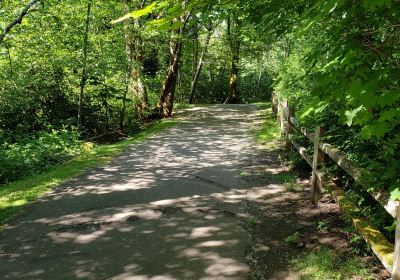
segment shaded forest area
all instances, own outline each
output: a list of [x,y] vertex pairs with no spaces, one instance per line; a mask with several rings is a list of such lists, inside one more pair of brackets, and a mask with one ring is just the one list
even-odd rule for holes
[[[173,1],[95,1],[22,1],[3,0],[0,10],[2,32],[0,36],[0,182],[5,183],[44,170],[50,165],[61,162],[81,152],[83,140],[99,140],[111,132],[122,136],[139,130],[142,125],[150,121],[171,116],[175,103],[249,103],[268,99],[271,92],[275,91],[278,97],[285,98],[296,111],[301,126],[312,129],[317,125],[324,127],[325,133],[323,140],[345,151],[350,158],[367,171],[364,175],[372,190],[390,190],[393,199],[400,198],[400,108],[399,79],[400,57],[400,2],[393,0],[367,0],[359,1],[341,0],[267,1],[259,0],[209,1],[205,0]],[[368,201],[356,197],[368,216],[391,234],[395,227],[385,215]],[[333,173],[339,172],[344,186],[353,184],[350,179],[332,165]]]

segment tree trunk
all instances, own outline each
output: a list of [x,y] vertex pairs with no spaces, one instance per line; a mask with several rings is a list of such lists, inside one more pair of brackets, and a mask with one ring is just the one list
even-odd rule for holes
[[125,89],[123,93],[121,111],[120,109],[119,126],[120,130],[123,130],[125,126],[125,122],[126,106],[126,99],[129,88],[128,81],[129,81],[130,73],[130,63],[127,68],[126,79],[126,85]]
[[108,98],[108,94],[107,89],[105,89],[103,90],[107,93],[103,96],[103,105],[105,108],[106,127],[106,131],[108,131],[110,126],[109,125],[109,109]]
[[180,103],[183,99],[183,97],[181,92],[182,86],[182,79],[181,77],[182,73],[181,69],[181,65],[177,65],[179,66],[177,72],[178,72],[177,75],[177,82],[176,91],[177,95],[178,95],[177,99]]
[[190,95],[189,104],[192,104],[194,101],[196,88],[204,62],[205,55],[206,55],[213,31],[211,27],[208,31],[206,39],[203,50],[201,54],[200,59],[196,68],[196,70],[192,80],[191,86],[191,90]]
[[176,86],[178,70],[179,66],[179,61],[181,56],[183,43],[181,38],[182,32],[182,27],[176,31],[178,37],[175,41],[171,43],[170,54],[170,62],[167,77],[164,83],[164,85],[161,93],[160,100],[157,107],[157,111],[158,117],[163,118],[171,117],[172,115],[173,105]]
[[[143,112],[148,106],[148,98],[146,89],[144,84],[143,77],[143,65],[142,44],[142,40],[140,36],[136,36],[135,43],[134,62],[131,69],[131,87],[135,102],[135,108],[138,112],[141,117]],[[139,27],[138,20],[135,19],[135,27]]]
[[209,81],[211,86],[209,87],[210,91],[209,90],[211,96],[212,94],[213,96],[213,90],[215,82],[214,71],[214,69],[213,64],[210,64],[209,67]]
[[231,72],[229,82],[230,88],[230,92],[224,103],[237,103],[240,101],[239,94],[237,86],[238,82],[239,63],[240,55],[240,40],[239,35],[241,27],[241,23],[239,19],[233,15],[233,19],[229,18],[228,23],[228,37],[231,53]]
[[[148,106],[148,98],[146,88],[143,81],[143,70],[142,39],[140,33],[141,24],[139,19],[131,19],[124,21],[125,46],[128,63],[127,93],[124,95],[120,118],[124,118],[126,107],[126,96],[127,94],[131,95],[134,101],[134,111],[141,119],[143,116],[143,112]],[[123,0],[125,7],[126,14],[130,11],[129,0]],[[133,8],[141,8],[139,5]],[[120,125],[121,127],[121,120]]]
[[260,93],[261,87],[261,83],[263,75],[264,69],[264,64],[263,66],[265,59],[265,53],[263,52],[261,56],[260,62],[259,65],[259,72],[256,88],[257,93]]
[[[125,126],[126,103],[126,99],[130,88],[130,82],[132,63],[132,56],[131,33],[129,24],[124,21],[124,25],[125,47],[125,51],[127,59],[126,78],[125,80],[126,84],[125,90],[123,94],[122,100],[122,104],[120,112],[119,125],[120,130],[123,130]],[[128,1],[126,0],[122,0],[125,5],[124,12],[130,11],[129,10],[128,5]]]
[[13,76],[13,64],[11,54],[10,46],[7,44],[5,44],[7,49],[7,54],[9,62],[9,75],[11,79]]
[[197,22],[195,17],[193,18],[194,24],[193,30],[194,29],[192,40],[192,80],[194,80],[198,63],[198,53],[199,43],[197,26]]
[[221,80],[225,78],[225,76],[227,68],[227,64],[226,60],[224,60],[224,64],[223,65],[222,70],[220,70],[219,75],[219,79]]
[[77,122],[79,127],[81,125],[82,117],[82,109],[83,105],[84,91],[87,80],[87,63],[88,43],[90,19],[91,7],[91,2],[88,2],[87,7],[87,13],[85,29],[84,38],[83,55],[82,76],[81,74],[80,91],[79,99],[78,112],[78,120]]
[[239,68],[238,70],[239,60],[239,49],[237,49],[237,50],[232,56],[231,72],[230,77],[229,83],[230,87],[230,94],[226,100],[225,100],[224,104],[237,103],[239,100],[239,95],[237,87],[238,81],[238,74]]

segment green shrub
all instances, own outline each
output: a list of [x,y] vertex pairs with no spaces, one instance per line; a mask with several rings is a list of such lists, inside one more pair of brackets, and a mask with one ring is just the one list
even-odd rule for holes
[[4,183],[17,180],[32,174],[41,172],[47,169],[52,165],[61,163],[80,153],[82,144],[79,138],[79,133],[74,129],[68,129],[64,128],[59,130],[51,129],[48,131],[42,131],[30,136],[24,138],[20,137],[14,144],[4,140],[0,147],[0,182]]

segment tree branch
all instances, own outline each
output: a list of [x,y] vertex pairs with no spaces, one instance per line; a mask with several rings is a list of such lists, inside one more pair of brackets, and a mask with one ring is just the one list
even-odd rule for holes
[[36,4],[41,0],[31,0],[24,8],[19,15],[14,21],[4,28],[3,32],[0,35],[0,43],[4,40],[5,36],[10,32],[12,28],[19,24],[21,24],[23,18],[35,4]]

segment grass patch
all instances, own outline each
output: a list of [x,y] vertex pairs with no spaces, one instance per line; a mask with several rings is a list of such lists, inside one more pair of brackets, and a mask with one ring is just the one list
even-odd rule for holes
[[301,279],[314,280],[324,279],[328,280],[339,279],[352,279],[356,277],[361,277],[361,279],[374,279],[370,272],[362,262],[361,264],[359,257],[353,256],[343,253],[338,252],[325,246],[307,253],[297,258],[292,261],[295,267],[301,274]]
[[298,183],[294,180],[295,181],[291,181],[284,183],[284,187],[289,191],[294,192],[304,191],[304,186]]
[[270,102],[263,103],[255,103],[259,110],[257,113],[257,119],[259,120],[259,124],[255,128],[251,129],[251,133],[257,142],[266,146],[266,148],[276,148],[280,146],[281,140],[280,129],[275,116],[272,111]]
[[271,179],[272,178],[276,180],[283,185],[286,189],[286,190],[295,192],[304,190],[304,186],[298,183],[296,179],[297,179],[297,175],[294,172],[290,171],[288,172],[284,172],[276,174],[271,175]]
[[291,171],[286,172],[282,172],[275,174],[268,171],[264,171],[254,174],[249,173],[246,171],[241,171],[240,176],[244,178],[255,177],[263,178],[268,179],[272,182],[275,182],[281,184],[289,191],[301,191],[305,190],[303,185],[298,183],[297,180],[297,174]]
[[297,177],[295,173],[291,172],[280,172],[282,173],[272,174],[271,177],[273,178],[279,182],[279,183],[284,184],[291,183],[295,183]]
[[4,185],[0,187],[0,225],[3,224],[12,216],[19,212],[24,205],[40,196],[46,191],[55,187],[77,175],[89,168],[100,166],[110,162],[116,156],[122,153],[127,146],[133,144],[138,143],[150,136],[175,125],[177,121],[171,120],[166,120],[150,125],[137,134],[122,141],[114,144],[97,146],[90,150],[71,160],[66,162],[62,165],[52,167],[49,171],[41,174],[34,175],[25,179]]

